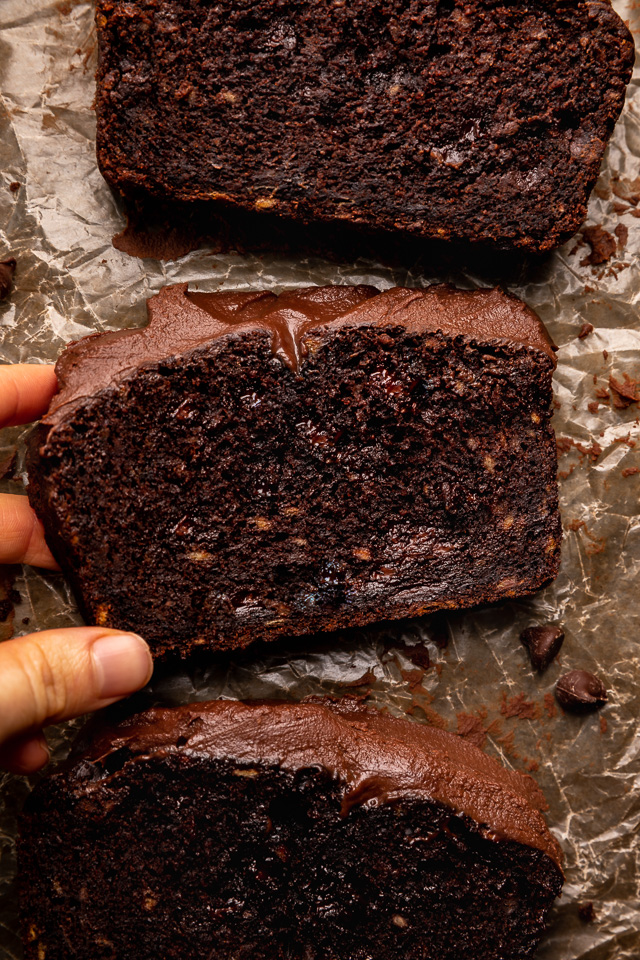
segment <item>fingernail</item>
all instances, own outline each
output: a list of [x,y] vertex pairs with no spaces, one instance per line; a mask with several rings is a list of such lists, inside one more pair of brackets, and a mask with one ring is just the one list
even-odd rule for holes
[[103,699],[124,696],[141,688],[149,680],[152,670],[152,661],[148,646],[142,638],[134,634],[123,634],[121,635],[108,635],[100,638],[93,645],[91,652],[93,657],[96,674],[98,696]]
[[26,774],[32,773],[40,769],[48,763],[50,759],[50,754],[45,740],[42,735],[26,741],[19,746],[12,757],[12,767],[16,772],[20,772]]

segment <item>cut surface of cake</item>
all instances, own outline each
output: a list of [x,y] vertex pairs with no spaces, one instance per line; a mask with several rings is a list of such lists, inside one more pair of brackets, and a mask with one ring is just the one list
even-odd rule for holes
[[554,358],[550,342],[537,316],[521,302],[497,290],[459,291],[443,285],[422,290],[340,286],[271,292],[192,293],[177,285],[149,300],[149,327],[92,336],[70,346],[57,363],[60,390],[30,443],[29,496],[44,524],[48,543],[71,582],[88,621],[141,633],[159,655],[207,646],[222,651],[281,636],[294,637],[526,595],[552,580],[558,570],[561,530],[557,499],[555,437],[550,423]]
[[350,705],[217,702],[148,711],[100,734],[58,771],[37,784],[22,817],[19,860],[26,960],[124,960],[260,958],[382,960],[522,960],[532,957],[545,928],[546,914],[562,888],[561,851],[540,814],[544,800],[533,779],[507,770],[475,747],[446,732]]
[[621,110],[634,59],[634,44],[628,29],[606,0],[519,0],[506,4],[485,0],[355,0],[351,2],[264,0],[249,3],[179,0],[98,0],[97,147],[99,166],[108,183],[132,200],[146,195],[167,201],[212,202],[229,211],[265,213],[306,223],[346,223],[423,238],[473,241],[538,252],[552,249],[574,233],[586,216],[588,197],[596,181],[605,147]]

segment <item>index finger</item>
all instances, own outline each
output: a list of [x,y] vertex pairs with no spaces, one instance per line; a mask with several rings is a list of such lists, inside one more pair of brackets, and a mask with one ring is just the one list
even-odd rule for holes
[[58,385],[54,366],[49,364],[15,364],[0,366],[0,428],[18,425],[38,419],[47,409],[51,399],[58,389]]

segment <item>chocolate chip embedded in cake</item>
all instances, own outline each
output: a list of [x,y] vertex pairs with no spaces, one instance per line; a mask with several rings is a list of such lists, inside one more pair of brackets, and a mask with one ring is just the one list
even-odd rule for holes
[[572,235],[583,221],[608,139],[622,108],[634,60],[634,44],[628,29],[606,0],[491,3],[486,0],[391,0],[383,5],[364,0],[286,4],[272,1],[199,3],[185,0],[99,0],[97,7],[99,62],[97,77],[97,152],[100,167],[109,184],[129,197],[214,202],[216,209],[290,218],[303,224],[346,223],[423,238],[476,241],[537,252],[550,250]]
[[70,346],[57,363],[60,391],[33,438],[29,469],[29,496],[45,527],[48,543],[70,580],[88,621],[141,633],[157,655],[189,652],[202,645],[217,649],[242,648],[254,640],[309,634],[531,594],[557,575],[561,533],[557,499],[555,441],[550,422],[554,352],[539,319],[523,303],[496,290],[458,291],[444,285],[422,290],[337,286],[268,293],[189,293],[183,286],[167,288],[149,302],[149,327],[94,336]]
[[562,888],[561,852],[539,811],[544,801],[532,778],[508,771],[476,748],[449,733],[362,709],[313,703],[248,704],[220,701],[144,713],[101,735],[57,773],[38,783],[22,818],[19,858],[26,960],[70,960],[95,960],[96,955],[141,960],[164,958],[306,958],[367,957],[376,960],[421,956],[449,960],[525,960],[532,957],[544,930],[546,914]]

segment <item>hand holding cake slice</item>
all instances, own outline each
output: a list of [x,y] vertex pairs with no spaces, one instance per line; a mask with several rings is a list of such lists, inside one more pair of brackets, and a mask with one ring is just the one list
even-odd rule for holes
[[417,289],[338,286],[271,292],[190,293],[182,286],[166,288],[149,302],[149,327],[93,336],[70,346],[57,363],[60,391],[32,439],[28,494],[45,527],[48,543],[69,578],[88,621],[141,633],[157,655],[191,652],[198,645],[223,650],[284,636],[297,636],[530,594],[551,580],[558,571],[561,531],[557,500],[555,440],[550,423],[554,358],[551,343],[536,315],[521,302],[497,290],[458,291],[446,286]]

